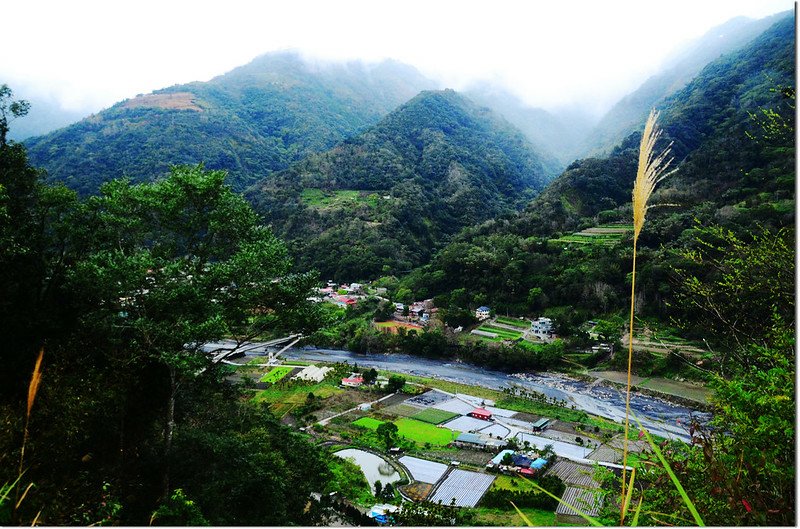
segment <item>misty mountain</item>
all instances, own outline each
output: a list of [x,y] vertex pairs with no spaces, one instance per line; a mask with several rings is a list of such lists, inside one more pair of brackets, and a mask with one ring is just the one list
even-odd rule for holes
[[742,48],[780,19],[788,16],[786,12],[757,20],[742,17],[738,17],[712,29],[700,38],[677,50],[665,61],[663,72],[651,77],[636,90],[619,101],[588,134],[581,145],[572,154],[576,158],[608,153],[630,133],[642,127],[651,108],[663,103],[665,99],[687,85],[705,66],[722,55],[730,53]]
[[308,62],[295,52],[269,53],[208,82],[196,82],[170,87],[123,101],[78,123],[26,142],[32,163],[47,170],[50,177],[84,193],[94,193],[103,182],[125,176],[137,181],[151,180],[165,173],[170,165],[205,163],[206,168],[227,170],[233,188],[241,189],[271,172],[282,169],[312,153],[323,151],[377,122],[385,114],[421,91],[436,86],[412,67],[393,61],[385,61],[380,64]]
[[388,272],[396,273],[424,263],[434,250],[462,228],[514,210],[543,188],[553,175],[524,135],[488,109],[477,105],[452,90],[423,92],[388,115],[372,128],[324,153],[313,155],[286,170],[269,176],[247,191],[247,197],[279,236],[287,240],[302,269],[316,268],[327,278],[370,278]]
[[499,114],[522,131],[531,142],[542,150],[551,154],[557,161],[556,172],[560,172],[569,163],[574,160],[574,155],[596,121],[589,116],[578,111],[555,113],[528,105],[519,98],[500,85],[485,82],[472,85],[465,93],[470,99],[488,107]]
[[[659,124],[664,134],[659,150],[672,142],[675,172],[660,184],[652,198],[647,224],[639,240],[642,297],[653,311],[666,311],[661,297],[670,290],[670,249],[691,247],[696,227],[719,225],[738,233],[793,225],[795,216],[795,18],[785,17],[741,49],[712,61],[691,82],[661,103]],[[489,304],[497,310],[524,313],[545,300],[566,307],[569,314],[580,308],[596,312],[623,305],[631,284],[624,281],[630,265],[630,238],[622,238],[623,246],[559,239],[564,235],[608,223],[631,224],[631,192],[636,172],[641,131],[626,137],[608,156],[576,160],[518,215],[491,220],[463,231],[431,258],[431,263],[412,272],[402,281],[416,299],[448,293],[461,287],[472,294],[472,302]],[[762,128],[770,123],[763,110],[768,110],[778,126]]]

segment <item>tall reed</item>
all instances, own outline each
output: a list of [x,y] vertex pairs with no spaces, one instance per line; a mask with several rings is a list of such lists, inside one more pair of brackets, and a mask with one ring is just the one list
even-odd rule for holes
[[[29,435],[29,422],[33,405],[42,379],[42,365],[44,348],[42,347],[37,358],[29,385],[28,391],[26,416],[18,470],[18,477],[14,484],[18,484],[23,474],[24,459],[26,446]],[[16,512],[32,485],[30,483],[20,498],[20,489],[18,485],[16,488],[16,495],[13,510],[13,515],[16,519]]]
[[626,407],[626,415],[623,454],[623,462],[621,524],[625,517],[626,479],[630,408],[630,395],[632,360],[633,328],[634,321],[636,262],[638,238],[644,225],[646,213],[649,208],[648,202],[657,184],[668,175],[666,171],[672,162],[672,158],[668,158],[671,144],[658,154],[655,153],[655,145],[662,135],[656,124],[658,113],[652,109],[646,122],[640,145],[637,173],[632,194],[633,224],[633,258],[631,284],[628,363],[627,368]]

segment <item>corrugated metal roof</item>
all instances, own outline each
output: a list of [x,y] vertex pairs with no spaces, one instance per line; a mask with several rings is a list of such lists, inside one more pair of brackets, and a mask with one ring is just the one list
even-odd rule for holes
[[573,485],[591,489],[599,488],[599,483],[593,479],[594,472],[594,468],[587,465],[581,465],[570,461],[562,460],[557,462],[547,471],[547,475],[554,475],[558,477],[568,485]]
[[474,507],[491,485],[495,478],[491,475],[455,469],[448,476],[434,492],[429,501],[436,503],[440,501],[444,505],[454,505],[462,507]]
[[409,456],[404,456],[399,459],[399,462],[406,466],[410,472],[414,480],[425,483],[434,484],[440,479],[449,466],[444,464],[426,460]]
[[559,502],[555,512],[559,514],[574,516],[579,515],[575,510],[567,506],[564,502],[568,503],[578,509],[584,514],[590,516],[597,516],[602,505],[602,500],[595,497],[594,493],[586,489],[574,487],[567,487],[562,497],[563,502]]

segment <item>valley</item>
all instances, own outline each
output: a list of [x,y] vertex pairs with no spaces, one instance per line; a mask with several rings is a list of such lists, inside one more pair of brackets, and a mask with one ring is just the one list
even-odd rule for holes
[[[16,130],[32,103],[0,81],[0,415],[0,525],[332,526],[691,525],[790,526],[796,522],[796,19],[791,10],[709,23],[692,16],[694,37],[647,67],[621,53],[592,65],[566,55],[569,31],[512,67],[511,52],[481,24],[461,26],[453,12],[414,39],[431,58],[440,45],[424,44],[429,35],[470,36],[474,43],[448,46],[449,52],[476,66],[488,56],[497,71],[436,73],[450,64],[412,66],[381,52],[336,59],[348,37],[369,35],[370,25],[345,34],[345,8],[299,30],[296,20],[282,20],[298,40],[336,28],[329,55],[274,44],[211,73],[143,89],[71,124],[51,105],[32,128]],[[595,93],[586,101],[536,106],[547,91],[578,71]],[[597,113],[618,63],[651,76]],[[573,36],[584,57],[614,41]],[[615,18],[595,25],[621,36],[633,34]],[[236,41],[208,31],[206,37],[220,50]],[[526,39],[544,32],[525,26]],[[105,38],[109,51],[124,40]],[[560,58],[556,68],[537,61]]]

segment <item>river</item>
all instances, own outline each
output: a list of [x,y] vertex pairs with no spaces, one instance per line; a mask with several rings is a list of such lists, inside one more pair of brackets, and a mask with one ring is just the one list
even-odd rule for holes
[[[509,387],[520,386],[563,401],[568,406],[621,423],[625,417],[625,394],[613,387],[597,383],[590,383],[570,378],[557,373],[537,372],[511,374],[459,362],[424,358],[402,354],[357,354],[349,351],[307,347],[288,349],[281,354],[285,359],[322,362],[343,362],[356,363],[360,366],[438,379],[498,390]],[[710,414],[656,397],[634,393],[631,397],[631,410],[649,432],[663,437],[691,441],[688,429],[692,416],[704,423],[710,418]],[[248,347],[248,356],[264,355],[265,348]],[[225,342],[205,345],[206,350],[227,346]]]

